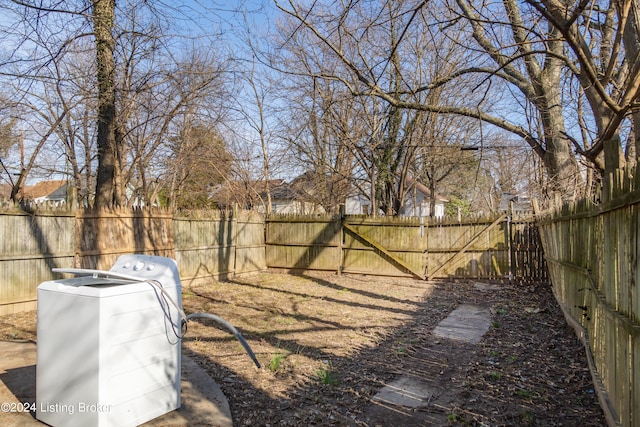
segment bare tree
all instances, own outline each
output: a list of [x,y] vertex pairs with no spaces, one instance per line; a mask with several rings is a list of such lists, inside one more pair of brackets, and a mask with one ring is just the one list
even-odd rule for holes
[[[256,136],[259,142],[264,188],[260,184],[260,193],[264,192],[263,204],[265,213],[272,214],[271,181],[271,165],[270,141],[271,137],[270,124],[266,116],[268,107],[268,103],[271,98],[274,86],[270,80],[269,76],[257,69],[251,31],[247,28],[246,40],[251,52],[250,58],[245,61],[247,68],[243,74],[244,89],[235,97],[237,102],[233,107],[239,114],[241,119]],[[235,163],[235,177],[246,184],[246,189],[250,186],[249,182],[255,182],[258,178],[255,173],[249,173],[252,162],[248,160],[247,164],[240,162]],[[253,155],[249,150],[244,156],[247,160]],[[254,199],[256,194],[248,194],[247,199]],[[247,139],[252,140],[253,135],[243,135]]]
[[344,203],[350,188],[355,161],[355,141],[359,139],[358,130],[355,126],[358,114],[358,107],[352,98],[342,98],[332,85],[325,82],[302,79],[290,82],[289,98],[287,106],[288,111],[286,126],[282,126],[292,159],[296,160],[298,167],[303,168],[304,174],[296,184],[299,191],[305,199],[321,207],[327,212],[337,212],[339,205]]
[[[530,105],[534,108],[524,113],[532,113],[530,122],[539,126],[530,126],[529,137],[525,139],[544,162],[548,175],[548,182],[551,189],[560,192],[566,197],[573,197],[583,186],[576,159],[572,152],[572,143],[566,131],[561,90],[562,72],[566,62],[564,55],[564,47],[560,33],[552,26],[544,22],[539,22],[536,16],[525,10],[521,10],[517,2],[510,0],[503,1],[502,8],[492,8],[462,0],[456,0],[461,14],[469,24],[476,44],[496,66],[487,68],[473,67],[462,71],[488,75],[487,79],[498,78],[519,93],[525,102],[524,106]],[[475,46],[464,46],[469,50]]]
[[[162,173],[160,155],[167,152],[171,136],[178,133],[182,114],[195,114],[222,117],[220,84],[227,71],[221,68],[224,60],[201,47],[207,43],[175,46],[186,39],[173,36],[171,29],[181,9],[167,5],[175,14],[166,14],[153,3],[143,2],[117,3],[113,0],[93,0],[89,2],[38,2],[6,0],[16,18],[11,25],[0,29],[10,36],[11,51],[0,60],[3,74],[17,76],[20,84],[14,92],[16,99],[42,123],[43,135],[32,156],[35,163],[37,151],[45,147],[62,149],[78,190],[95,181],[95,205],[107,206],[129,203],[125,189],[134,186],[137,200],[151,198],[159,189],[158,178]],[[85,64],[84,73],[74,64]],[[83,173],[83,185],[78,184]],[[94,136],[95,145],[89,141]]]
[[[77,47],[76,42],[86,34],[86,4],[62,5],[37,2],[7,0],[1,5],[5,18],[0,26],[0,32],[3,36],[4,48],[0,57],[0,71],[4,92],[15,109],[16,124],[22,129],[24,153],[21,157],[25,158],[16,174],[17,179],[9,178],[13,185],[12,198],[17,198],[30,173],[39,166],[38,156],[50,146],[59,128],[68,120],[66,108],[59,100],[56,79],[60,77],[59,68],[65,55]],[[58,18],[68,24],[61,29]]]
[[114,29],[116,17],[116,0],[92,0],[93,26],[95,40],[96,52],[97,111],[97,142],[98,164],[97,168],[95,202],[96,207],[119,205],[124,203],[124,188],[121,173],[123,158],[123,148],[121,142],[116,140],[116,86],[115,53],[115,42]]
[[[629,118],[634,122],[628,145],[631,150],[637,143],[638,137],[637,108],[640,95],[640,6],[633,0],[610,2],[561,2],[553,0],[527,0],[529,4],[562,36],[570,54],[567,67],[579,82],[585,98],[590,108],[590,117],[596,125],[593,131],[593,141],[586,147],[576,143],[576,149],[600,169],[612,170],[623,166],[625,161],[620,132],[624,121]],[[635,163],[637,154],[634,148],[630,153]]]
[[[183,209],[210,208],[214,207],[210,199],[210,194],[213,188],[227,179],[230,171],[232,157],[225,146],[224,141],[212,125],[203,123],[191,123],[187,121],[177,136],[170,148],[172,152],[166,162],[166,173],[167,177],[164,183],[164,196],[168,207]],[[186,120],[194,120],[194,117],[187,117]]]
[[[459,67],[461,56],[452,49],[454,45],[443,36],[436,47],[431,41],[432,32],[408,25],[416,18],[415,10],[408,7],[408,2],[380,2],[375,7],[369,3],[354,3],[343,7],[314,4],[313,8],[305,9],[290,2],[288,9],[281,7],[290,17],[291,21],[283,28],[285,32],[280,40],[280,52],[285,52],[273,66],[301,81],[307,81],[307,87],[323,88],[322,101],[331,108],[349,98],[352,119],[343,129],[343,135],[335,142],[348,149],[357,163],[353,184],[369,195],[373,214],[380,209],[387,215],[400,214],[410,188],[408,178],[417,173],[416,162],[419,155],[424,159],[429,153],[423,147],[434,146],[434,133],[430,137],[424,127],[435,125],[439,109],[435,107],[431,110],[414,106],[435,105],[435,100],[442,97],[452,98],[442,86],[415,91],[427,81],[436,80]],[[438,140],[437,144],[445,145],[465,139],[452,137],[455,132],[466,133],[460,121],[450,120],[449,135]],[[330,110],[319,103],[318,113],[323,114]],[[296,140],[291,142],[297,147],[301,138],[294,133]],[[329,115],[323,115],[324,119],[334,119]],[[358,180],[358,172],[364,177]]]
[[[563,69],[578,71],[572,65],[572,58],[565,56],[563,33],[557,25],[544,20],[531,8],[524,10],[516,1],[504,1],[501,8],[487,4],[458,0],[455,4],[441,3],[435,4],[422,1],[381,2],[382,7],[352,3],[324,8],[318,2],[307,8],[291,0],[286,6],[277,2],[279,8],[296,22],[294,33],[303,32],[326,47],[343,66],[339,69],[318,67],[312,71],[318,77],[342,82],[356,96],[376,96],[398,109],[411,109],[476,118],[521,137],[544,162],[550,188],[570,198],[583,187],[578,164],[571,150],[575,148],[574,139],[568,133],[564,123],[562,88]],[[458,67],[427,76],[423,74],[423,63],[414,58],[400,73],[401,90],[390,86],[382,71],[393,66],[396,53],[411,46],[414,35],[428,35],[420,41],[438,50],[445,39],[468,52],[465,62],[460,62]],[[393,7],[398,18],[396,38],[387,36],[388,49],[377,51],[375,41],[369,38],[373,31],[389,22],[388,17],[378,11]],[[454,84],[463,102],[451,103],[452,97],[432,103],[427,98],[419,99],[414,95]],[[350,26],[355,19],[362,23],[355,29]],[[424,78],[415,78],[416,73]]]

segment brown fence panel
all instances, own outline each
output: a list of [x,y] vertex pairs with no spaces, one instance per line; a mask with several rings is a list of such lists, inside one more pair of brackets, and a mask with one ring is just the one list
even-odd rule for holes
[[312,216],[270,216],[266,221],[266,265],[270,268],[290,270],[316,269],[349,273],[385,275],[405,277],[510,279],[521,281],[544,281],[547,277],[546,266],[537,228],[531,218],[512,221],[506,216],[480,219],[468,219],[462,222],[430,221],[424,218],[408,218],[347,216],[343,218]]
[[[476,278],[501,279],[509,277],[509,259],[508,222],[505,218],[493,227],[496,217],[491,218],[473,219],[462,222],[437,222],[429,224],[428,232],[427,263],[427,274],[433,278]],[[464,248],[473,241],[469,248]],[[437,270],[437,275],[433,275]]]
[[[416,275],[424,277],[424,256],[427,243],[426,228],[419,218],[389,218],[353,216],[345,218],[345,222],[348,226],[353,228],[356,232],[345,232],[344,235],[342,271],[348,273],[370,274],[407,277],[412,277]],[[395,258],[402,261],[396,263]],[[381,246],[383,250],[376,248]]]
[[601,202],[598,206],[585,201],[572,205],[559,206],[539,215],[541,235],[549,268],[550,276],[556,297],[571,323],[584,340],[588,355],[591,361],[602,403],[610,423],[631,426],[640,426],[640,345],[640,179],[634,171],[618,171],[606,178]]
[[36,210],[28,212],[15,208],[9,208],[0,213],[0,229],[2,233],[0,240],[0,315],[35,309],[37,287],[41,282],[53,279],[52,268],[73,266],[74,254],[74,236],[75,214],[64,211]]
[[0,216],[3,230],[9,230],[0,248],[0,274],[5,284],[0,292],[0,306],[34,301],[36,285],[52,278],[51,267],[70,267],[108,270],[122,253],[144,253],[176,258],[183,281],[217,279],[231,275],[262,271],[267,268],[291,271],[316,270],[423,278],[437,270],[435,277],[501,278],[508,277],[510,260],[514,262],[516,276],[533,276],[543,262],[538,258],[542,251],[530,248],[529,243],[534,240],[535,230],[530,223],[514,223],[512,234],[516,238],[511,259],[505,225],[500,220],[494,225],[488,220],[454,223],[431,222],[418,218],[393,218],[275,215],[267,218],[257,213],[208,211],[177,215],[164,210],[123,208],[104,210],[80,210],[74,213],[31,214],[12,212]]
[[537,225],[531,217],[516,217],[511,219],[510,226],[510,242],[511,256],[510,261],[512,278],[517,281],[534,282],[547,282],[549,279],[547,266],[544,256],[544,252]]
[[340,250],[342,233],[340,219],[331,216],[269,215],[266,220],[266,264],[269,268],[293,271],[310,269],[315,270],[330,270],[335,271],[339,270],[341,255]]
[[228,276],[234,272],[235,258],[235,237],[237,225],[236,220],[230,212],[212,211],[191,212],[189,216],[182,216],[174,218],[175,249],[176,257],[182,280],[186,282],[205,279],[209,280]]
[[235,274],[237,275],[262,271],[266,270],[265,226],[265,220],[264,215],[255,212],[247,211],[240,211],[237,216],[237,226],[235,258]]
[[173,216],[171,212],[153,209],[127,208],[77,210],[76,215],[76,268],[109,269],[120,255],[128,253],[138,253],[171,257],[175,257],[173,237]]

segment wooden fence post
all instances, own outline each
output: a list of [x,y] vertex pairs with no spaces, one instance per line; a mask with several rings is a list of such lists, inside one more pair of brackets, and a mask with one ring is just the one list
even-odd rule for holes
[[344,259],[343,249],[344,243],[344,235],[345,231],[344,226],[346,208],[344,204],[340,204],[339,209],[339,225],[338,223],[339,231],[339,238],[338,243],[339,257],[337,270],[337,274],[340,275],[342,274]]

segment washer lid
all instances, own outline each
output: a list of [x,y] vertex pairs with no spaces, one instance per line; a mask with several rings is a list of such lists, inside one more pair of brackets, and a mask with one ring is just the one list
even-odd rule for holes
[[[147,282],[136,282],[120,279],[106,278],[87,276],[68,279],[61,279],[44,282],[38,286],[38,292],[44,291],[100,298],[128,294],[143,292],[159,292],[153,285]],[[165,289],[171,288],[164,285]]]

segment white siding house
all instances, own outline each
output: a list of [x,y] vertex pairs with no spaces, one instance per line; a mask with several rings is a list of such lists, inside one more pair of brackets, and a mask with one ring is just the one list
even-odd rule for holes
[[[404,203],[399,215],[401,216],[430,217],[430,191],[426,186],[413,180],[409,179],[408,181],[410,188],[406,195]],[[354,215],[371,214],[371,202],[367,196],[361,193],[354,193],[345,200],[345,213],[349,215]],[[445,204],[449,200],[436,194],[435,209],[434,216],[440,218],[445,216]],[[383,212],[378,213],[383,215]]]

